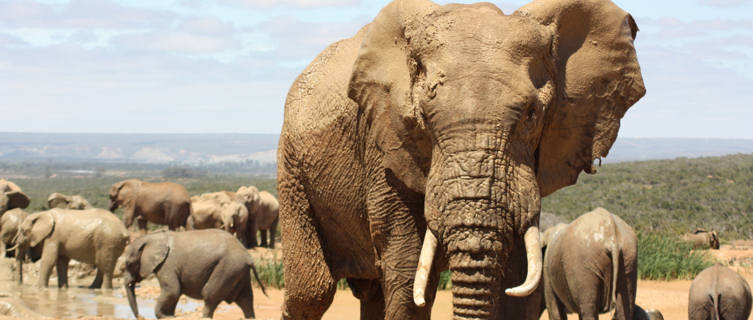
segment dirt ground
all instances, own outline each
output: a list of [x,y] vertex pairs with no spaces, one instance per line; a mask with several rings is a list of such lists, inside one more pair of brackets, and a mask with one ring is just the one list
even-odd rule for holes
[[[638,281],[637,303],[645,309],[659,309],[664,315],[665,319],[687,319],[687,296],[691,281],[686,279],[681,281]],[[753,283],[753,247],[746,245],[736,244],[723,246],[720,250],[710,251],[721,263],[732,266],[745,277],[749,283]],[[254,288],[255,308],[257,319],[280,319],[280,311],[283,300],[283,291],[274,289],[267,290],[269,297],[265,297],[259,289]],[[349,290],[338,290],[333,303],[323,318],[329,320],[342,319],[357,319],[359,312],[359,302],[351,294]],[[433,319],[451,319],[452,309],[452,295],[450,291],[439,291],[432,311]],[[182,302],[183,308],[179,303],[178,318],[183,319],[192,319],[200,317],[203,303],[183,297]],[[137,295],[141,301],[150,302],[159,295],[159,287],[155,280],[142,282],[137,291]],[[223,303],[217,310],[214,319],[239,319],[243,317],[241,311],[236,305],[228,305]],[[130,312],[120,290],[111,294],[105,301],[116,301],[117,317],[130,317]],[[253,253],[268,258],[271,253],[262,251]],[[103,317],[85,317],[71,317],[81,319],[110,319]],[[611,314],[604,314],[599,319],[611,319]],[[577,319],[577,315],[570,315],[568,319]],[[544,312],[542,319],[549,319]],[[12,318],[0,316],[0,319],[12,319]],[[82,279],[87,283],[90,279]],[[76,290],[87,292],[83,289]]]

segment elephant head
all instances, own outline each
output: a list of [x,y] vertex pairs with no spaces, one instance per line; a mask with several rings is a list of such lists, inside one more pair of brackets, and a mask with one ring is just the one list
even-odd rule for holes
[[258,210],[254,209],[259,205],[260,201],[260,197],[258,189],[254,186],[241,186],[237,191],[235,195],[235,200],[239,202],[244,204],[247,208],[249,215],[253,215]]
[[30,203],[30,199],[22,190],[19,186],[12,182],[4,179],[0,179],[0,214],[4,213],[5,211],[17,208],[26,208]]
[[136,187],[140,186],[140,181],[135,179],[129,179],[116,183],[112,185],[109,191],[109,197],[110,203],[109,210],[113,213],[119,206],[123,206],[127,201],[131,201],[132,193]]
[[44,242],[52,235],[55,229],[56,221],[54,214],[54,210],[32,213],[23,220],[19,226],[15,242],[20,256],[28,249],[32,261],[37,261],[41,256]]
[[527,265],[528,273],[522,285],[505,291],[510,296],[526,296],[536,288],[540,280],[542,264],[538,227],[541,197],[574,183],[581,171],[593,174],[593,161],[605,156],[616,138],[621,116],[646,93],[633,43],[638,28],[630,15],[608,0],[536,0],[508,16],[489,3],[439,6],[427,0],[396,0],[385,7],[368,27],[353,67],[347,95],[358,104],[358,121],[365,122],[382,155],[382,165],[393,183],[424,195],[424,214],[428,228],[419,260],[413,297],[418,305],[423,305],[426,282],[437,248],[447,257],[452,274],[455,317],[493,318],[502,313],[503,297],[499,289],[510,284],[509,264]]
[[234,233],[238,228],[246,226],[241,226],[248,218],[248,213],[247,209],[243,204],[236,202],[228,202],[220,204],[222,205],[221,213],[222,225],[223,223],[222,229],[230,233]]
[[123,280],[124,286],[124,290],[133,313],[136,318],[139,318],[137,303],[135,296],[135,285],[152,273],[157,271],[164,262],[167,257],[172,246],[172,238],[168,232],[158,232],[138,238],[125,249],[125,271]]

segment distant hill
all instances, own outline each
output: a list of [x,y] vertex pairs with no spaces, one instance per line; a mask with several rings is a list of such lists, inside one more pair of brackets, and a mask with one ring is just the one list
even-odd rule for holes
[[[279,136],[272,134],[61,134],[39,133],[0,133],[0,161],[49,160],[100,162],[202,165],[224,163],[240,163],[250,161],[256,161],[260,163],[274,163],[276,159],[276,150]],[[740,153],[753,153],[753,140],[719,139],[627,138],[618,138],[608,157],[604,159],[605,163],[687,157],[716,156]]]
[[542,211],[551,212],[569,221],[597,207],[603,207],[622,218],[637,230],[645,232],[669,232],[678,234],[691,231],[698,227],[720,231],[722,239],[753,239],[753,154],[738,154],[720,157],[707,157],[691,159],[659,160],[623,163],[606,164],[594,175],[581,174],[577,184],[557,191],[542,200]]
[[0,133],[0,160],[44,160],[49,159],[66,161],[156,163],[171,163],[195,165],[233,162],[256,161],[263,163],[274,163],[276,159],[276,150],[278,142],[278,135],[266,134],[60,134],[38,133]]

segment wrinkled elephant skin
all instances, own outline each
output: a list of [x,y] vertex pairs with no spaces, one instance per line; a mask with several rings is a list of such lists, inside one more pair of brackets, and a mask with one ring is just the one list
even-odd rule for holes
[[688,314],[688,320],[695,320],[720,319],[729,320],[747,320],[751,312],[752,297],[750,287],[746,280],[734,271],[726,267],[720,266],[713,266],[704,270],[693,280],[689,291]]
[[288,92],[278,151],[278,189],[285,275],[296,275],[286,279],[283,319],[320,319],[332,301],[339,278],[347,278],[355,296],[361,300],[361,319],[428,319],[440,270],[452,270],[453,312],[455,319],[523,319],[536,315],[540,307],[524,299],[539,285],[542,266],[538,227],[541,197],[576,182],[580,172],[594,173],[593,160],[606,156],[616,137],[623,114],[646,93],[633,43],[638,29],[632,17],[609,0],[536,0],[507,16],[491,3],[438,5],[428,0],[394,0],[353,37],[330,45],[301,73]]

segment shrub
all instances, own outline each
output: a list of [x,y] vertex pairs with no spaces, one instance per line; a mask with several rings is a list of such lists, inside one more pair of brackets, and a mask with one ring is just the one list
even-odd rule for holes
[[265,287],[270,288],[277,288],[279,289],[284,288],[284,284],[283,267],[282,262],[277,259],[271,259],[267,260],[259,260],[255,262],[255,266],[259,276],[259,280],[263,283]]
[[703,270],[713,264],[712,260],[705,252],[699,251],[693,251],[691,245],[682,241],[676,236],[646,233],[638,233],[638,275],[639,279],[658,280],[687,279],[692,279]]

